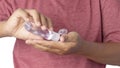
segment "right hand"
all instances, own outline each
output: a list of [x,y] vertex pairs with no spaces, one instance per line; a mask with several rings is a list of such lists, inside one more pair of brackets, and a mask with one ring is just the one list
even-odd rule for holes
[[25,40],[30,39],[42,39],[42,37],[35,35],[27,31],[24,27],[24,22],[29,20],[29,19],[33,21],[34,23],[33,24],[34,26],[42,28],[43,30],[46,29],[51,29],[52,31],[52,24],[50,19],[44,16],[35,10],[33,9],[17,9],[10,17],[7,21],[6,20],[5,27],[4,28],[9,36],[11,36],[15,37],[19,39]]

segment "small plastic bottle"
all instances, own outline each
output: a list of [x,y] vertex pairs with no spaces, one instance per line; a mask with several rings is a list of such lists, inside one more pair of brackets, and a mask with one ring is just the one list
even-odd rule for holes
[[26,30],[32,33],[43,37],[44,39],[49,40],[55,41],[59,41],[60,37],[62,34],[66,34],[68,32],[67,29],[61,29],[57,32],[59,33],[53,31],[47,30],[41,30],[40,28],[35,30],[33,28],[31,22],[25,22],[25,25],[24,26]]

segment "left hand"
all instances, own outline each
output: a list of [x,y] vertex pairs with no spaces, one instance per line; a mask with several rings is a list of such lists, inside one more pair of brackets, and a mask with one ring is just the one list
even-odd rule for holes
[[60,41],[57,42],[55,41],[39,40],[26,40],[26,43],[29,44],[30,44],[36,48],[40,49],[40,50],[53,53],[62,55],[65,54],[77,54],[79,51],[80,47],[83,43],[83,42],[82,38],[81,40],[78,33],[74,32],[71,32],[65,35],[61,36]]

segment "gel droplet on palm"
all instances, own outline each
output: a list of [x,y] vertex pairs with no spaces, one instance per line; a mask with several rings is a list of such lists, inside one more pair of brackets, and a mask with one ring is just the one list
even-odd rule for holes
[[40,28],[35,30],[34,28],[33,30],[33,27],[31,23],[32,22],[25,22],[25,25],[24,26],[26,30],[32,33],[40,36],[47,40],[58,41],[59,41],[60,37],[62,34],[66,34],[68,32],[67,29],[61,29],[57,32],[59,33],[52,31],[48,30],[44,30],[40,29]]

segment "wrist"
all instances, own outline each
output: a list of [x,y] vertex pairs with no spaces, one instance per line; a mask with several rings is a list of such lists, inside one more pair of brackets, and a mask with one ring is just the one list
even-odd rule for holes
[[81,41],[83,42],[80,42],[79,54],[82,55],[87,56],[85,55],[89,55],[88,54],[89,49],[92,44],[92,43],[85,40]]
[[6,26],[6,21],[2,21],[0,24],[0,37],[6,37],[11,36],[10,32],[9,31],[9,26]]

